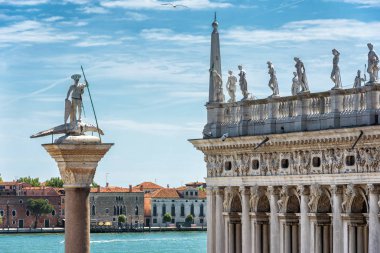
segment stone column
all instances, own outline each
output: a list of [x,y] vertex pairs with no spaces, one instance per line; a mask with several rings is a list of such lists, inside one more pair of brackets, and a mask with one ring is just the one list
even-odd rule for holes
[[215,214],[215,228],[216,248],[216,252],[224,252],[224,231],[223,208],[223,189],[218,187],[215,191],[216,195],[216,210],[214,214]]
[[310,221],[308,216],[309,210],[308,204],[309,200],[309,188],[308,186],[300,185],[297,189],[301,197],[300,204],[300,231],[301,235],[300,246],[300,252],[303,253],[310,253]]
[[240,223],[236,223],[238,224],[235,224],[235,233],[236,237],[235,239],[236,247],[236,251],[233,253],[242,253],[242,227]]
[[368,253],[371,253],[380,252],[380,239],[379,241],[380,233],[380,227],[378,215],[379,211],[379,207],[378,203],[379,199],[379,187],[371,184],[369,186],[368,184],[369,204],[369,215],[368,219],[369,231],[369,236],[368,240],[369,242],[368,249]]
[[356,253],[356,227],[353,225],[349,225],[349,253]]
[[256,215],[255,217],[253,213],[251,213],[251,240],[251,252],[255,253],[259,252],[261,252],[257,250],[257,246],[256,240],[258,233],[256,224],[257,222],[257,220]]
[[65,193],[65,249],[66,253],[90,253],[90,214],[89,197],[90,187],[94,177],[98,163],[108,151],[113,144],[102,144],[98,137],[92,136],[81,135],[79,136],[64,136],[56,140],[54,144],[43,144],[43,146],[53,159],[57,162],[64,185]]
[[225,253],[228,253],[229,247],[229,239],[228,241],[229,235],[229,218],[228,214],[224,213],[223,216],[224,214],[224,226],[223,230],[224,234],[224,247]]
[[329,230],[330,232],[330,226],[328,225],[324,225],[323,228],[323,253],[329,253],[330,251],[330,235]]
[[215,253],[215,234],[214,227],[215,215],[214,217],[215,211],[215,200],[214,191],[212,187],[207,187],[207,237],[207,253]]
[[331,189],[333,204],[332,209],[333,215],[332,219],[333,231],[333,240],[334,238],[333,247],[333,253],[343,253],[343,224],[341,215],[342,193],[342,186],[337,185],[333,185],[332,184]]
[[235,250],[236,248],[234,236],[235,230],[234,232],[235,226],[235,224],[231,223],[229,223],[228,230],[229,230],[228,241],[229,251],[227,252],[232,253],[236,253]]
[[279,235],[279,227],[278,210],[278,206],[277,204],[279,192],[277,187],[272,186],[268,186],[268,190],[270,197],[270,212],[271,210],[270,219],[270,252],[280,252]]
[[255,245],[256,247],[254,252],[260,253],[262,252],[261,248],[262,250],[262,238],[263,234],[262,233],[261,224],[256,223],[255,226],[256,237],[255,239],[256,245]]
[[262,234],[263,238],[263,251],[261,252],[265,253],[269,253],[269,247],[268,232],[269,232],[268,229],[268,224],[263,224]]
[[242,253],[250,253],[251,251],[250,229],[249,212],[250,207],[249,204],[249,192],[246,188],[246,187],[243,186],[239,188],[239,190],[241,195],[242,203],[242,213],[241,217],[242,235]]
[[299,252],[298,247],[298,225],[294,224],[292,226],[292,253],[297,253]]
[[322,227],[320,225],[316,225],[315,228],[316,228],[316,232],[315,234],[316,238],[316,242],[314,246],[315,248],[315,252],[318,253],[322,253]]
[[362,253],[366,252],[364,250],[364,226],[357,226],[357,253]]

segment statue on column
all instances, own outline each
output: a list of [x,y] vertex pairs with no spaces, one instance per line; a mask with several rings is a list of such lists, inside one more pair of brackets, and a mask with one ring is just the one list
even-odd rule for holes
[[367,72],[369,73],[369,77],[370,79],[368,83],[371,84],[376,83],[378,80],[378,73],[379,69],[378,65],[379,61],[379,58],[373,49],[373,45],[370,43],[367,44],[367,45],[370,51],[369,50],[368,57],[368,63]]
[[[82,96],[84,92],[84,88],[87,87],[87,83],[79,83],[81,76],[80,74],[75,74],[70,77],[74,80],[74,82],[70,87],[67,93],[67,95],[65,101],[65,112],[64,123],[66,124],[68,118],[70,115],[70,122],[71,126],[75,126],[75,125],[77,121],[81,122],[82,108],[83,107],[82,100]],[[68,99],[70,95],[71,93],[71,101]]]
[[219,73],[215,69],[213,70],[212,71],[214,85],[214,89],[216,97],[216,100],[219,102],[224,102],[225,96],[224,98],[222,83],[223,85],[222,79]]
[[298,80],[297,73],[295,72],[293,72],[293,76],[294,75],[292,79],[292,86],[291,91],[293,96],[297,95],[300,91],[300,85]]
[[279,95],[278,83],[275,70],[273,65],[272,62],[269,61],[267,62],[268,66],[268,74],[270,75],[270,79],[268,85],[272,91],[272,95],[269,97],[278,97]]
[[236,76],[234,76],[232,71],[230,69],[228,72],[229,76],[226,85],[227,90],[230,97],[230,99],[228,101],[229,103],[234,102],[236,102],[236,96],[235,94],[236,90],[236,86],[237,80]]
[[303,63],[298,57],[294,57],[294,61],[296,62],[295,67],[297,72],[298,80],[299,83],[301,87],[301,92],[309,92],[309,88],[307,79],[306,75],[306,71]]
[[355,77],[354,84],[353,88],[356,88],[361,87],[362,82],[365,82],[366,80],[366,76],[364,73],[364,78],[361,77],[361,72],[359,69],[357,72],[357,76]]
[[245,100],[249,99],[249,95],[247,82],[246,77],[246,73],[242,66],[243,65],[238,65],[238,68],[240,72],[239,75],[239,83],[243,96],[242,102],[244,100]]
[[340,72],[339,65],[338,67],[340,52],[333,48],[332,53],[334,55],[333,60],[333,67],[330,78],[334,82],[335,86],[334,85],[333,89],[338,89],[342,88],[342,86]]

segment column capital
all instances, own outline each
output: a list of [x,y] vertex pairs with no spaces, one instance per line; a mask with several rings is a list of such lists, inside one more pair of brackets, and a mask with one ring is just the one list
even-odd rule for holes
[[269,186],[268,185],[267,190],[270,195],[279,195],[280,191],[281,188],[278,186]]
[[343,193],[343,186],[341,185],[331,185],[330,188],[332,194],[335,195],[342,195]]
[[297,191],[299,194],[300,195],[310,195],[310,186],[304,185],[298,185],[297,187]]
[[380,186],[378,185],[371,184],[367,184],[366,190],[367,192],[365,193],[370,194],[380,194]]
[[244,186],[240,186],[239,189],[240,194],[243,195],[248,195],[250,193],[249,188]]
[[206,193],[209,197],[210,196],[214,194],[214,187],[210,186],[207,186],[206,189]]
[[224,194],[224,187],[214,187],[214,191],[215,195],[223,196]]

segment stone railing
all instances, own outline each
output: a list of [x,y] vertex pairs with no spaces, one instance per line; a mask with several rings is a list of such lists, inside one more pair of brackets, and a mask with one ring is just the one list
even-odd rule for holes
[[220,137],[227,132],[229,137],[285,133],[300,131],[310,131],[341,128],[348,127],[373,125],[378,124],[378,120],[380,96],[380,86],[364,86],[359,88],[331,90],[325,92],[300,94],[295,96],[281,97],[241,101],[233,103],[207,103],[208,117],[208,122],[203,131],[205,138],[211,138]]

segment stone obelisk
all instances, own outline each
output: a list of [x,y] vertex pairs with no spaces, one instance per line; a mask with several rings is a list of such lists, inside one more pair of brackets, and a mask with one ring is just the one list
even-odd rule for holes
[[[38,133],[30,137],[33,138],[56,134],[66,134],[55,140],[54,143],[42,145],[50,155],[57,163],[61,177],[64,183],[65,195],[65,253],[90,253],[90,214],[89,199],[90,187],[92,183],[98,163],[113,145],[112,143],[102,143],[100,137],[103,132],[97,125],[96,126],[82,122],[81,118],[82,98],[84,88],[88,87],[88,83],[83,84],[79,82],[81,75],[77,74],[71,76],[75,83],[71,85],[65,101],[66,107],[64,124]],[[99,137],[86,135],[84,134],[89,131],[99,133]],[[66,123],[68,116],[70,116],[70,123]],[[71,102],[68,98],[71,93]]]

